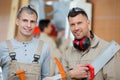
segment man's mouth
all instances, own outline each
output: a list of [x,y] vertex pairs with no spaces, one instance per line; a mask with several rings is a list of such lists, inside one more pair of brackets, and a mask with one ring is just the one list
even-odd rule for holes
[[80,31],[76,31],[78,32],[75,32],[76,36],[80,36],[81,32]]

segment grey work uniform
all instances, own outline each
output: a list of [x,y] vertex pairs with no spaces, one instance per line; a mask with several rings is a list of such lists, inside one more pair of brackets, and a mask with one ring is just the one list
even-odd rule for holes
[[[32,63],[33,59],[34,59],[33,57],[37,49],[39,42],[39,40],[34,38],[30,41],[26,42],[19,42],[14,39],[12,39],[10,40],[12,44],[13,48],[16,53],[16,58],[18,62],[27,63]],[[50,58],[49,49],[48,45],[44,43],[43,47],[42,48],[42,52],[40,54],[39,64],[41,65],[41,70],[40,68],[41,74],[41,79],[42,79],[47,76],[49,76],[49,67],[48,67],[50,63],[49,62]],[[10,61],[9,51],[7,46],[6,42],[1,42],[0,45],[0,65],[2,68],[3,72],[3,76],[4,80],[7,80],[8,72],[8,65]]]

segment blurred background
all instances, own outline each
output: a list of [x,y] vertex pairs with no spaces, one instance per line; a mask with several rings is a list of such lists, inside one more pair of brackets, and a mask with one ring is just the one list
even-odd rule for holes
[[20,7],[24,5],[29,4],[33,5],[37,11],[38,15],[38,21],[41,19],[46,19],[44,18],[50,19],[55,26],[58,32],[59,31],[64,29],[65,31],[65,39],[73,35],[70,34],[69,27],[67,20],[67,14],[70,8],[77,6],[85,9],[88,14],[89,17],[91,21],[91,30],[100,37],[108,41],[114,40],[118,42],[120,45],[120,4],[120,0],[0,0],[0,42],[4,40],[9,39],[15,36],[17,29],[15,24],[15,20],[17,12]]

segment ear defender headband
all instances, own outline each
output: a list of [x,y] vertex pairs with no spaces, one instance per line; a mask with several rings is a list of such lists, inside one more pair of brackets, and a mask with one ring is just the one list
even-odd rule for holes
[[[85,36],[86,37],[84,37],[81,39],[74,39],[73,42],[73,46],[77,49],[81,51],[84,51],[89,48],[90,44],[91,46],[90,39],[89,38]],[[92,36],[90,36],[92,40],[94,37],[93,33],[90,31],[91,35]]]

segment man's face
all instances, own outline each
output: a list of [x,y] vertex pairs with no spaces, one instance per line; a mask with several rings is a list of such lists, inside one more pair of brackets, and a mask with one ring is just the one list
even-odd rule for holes
[[45,27],[45,32],[48,34],[50,34],[52,30],[52,24],[50,22],[46,28]]
[[36,21],[37,17],[35,14],[29,14],[25,11],[24,10],[21,14],[20,18],[18,18],[16,19],[16,23],[18,27],[18,34],[22,35],[23,36],[28,36],[26,37],[32,36],[33,32],[34,29],[36,25]]
[[52,24],[49,24],[47,28],[48,28],[48,34],[50,34],[52,30]]
[[78,16],[73,17],[69,17],[69,22],[71,31],[76,39],[80,39],[84,37],[84,36],[88,36],[89,38],[90,25],[90,21],[84,16],[80,14],[76,15]]

